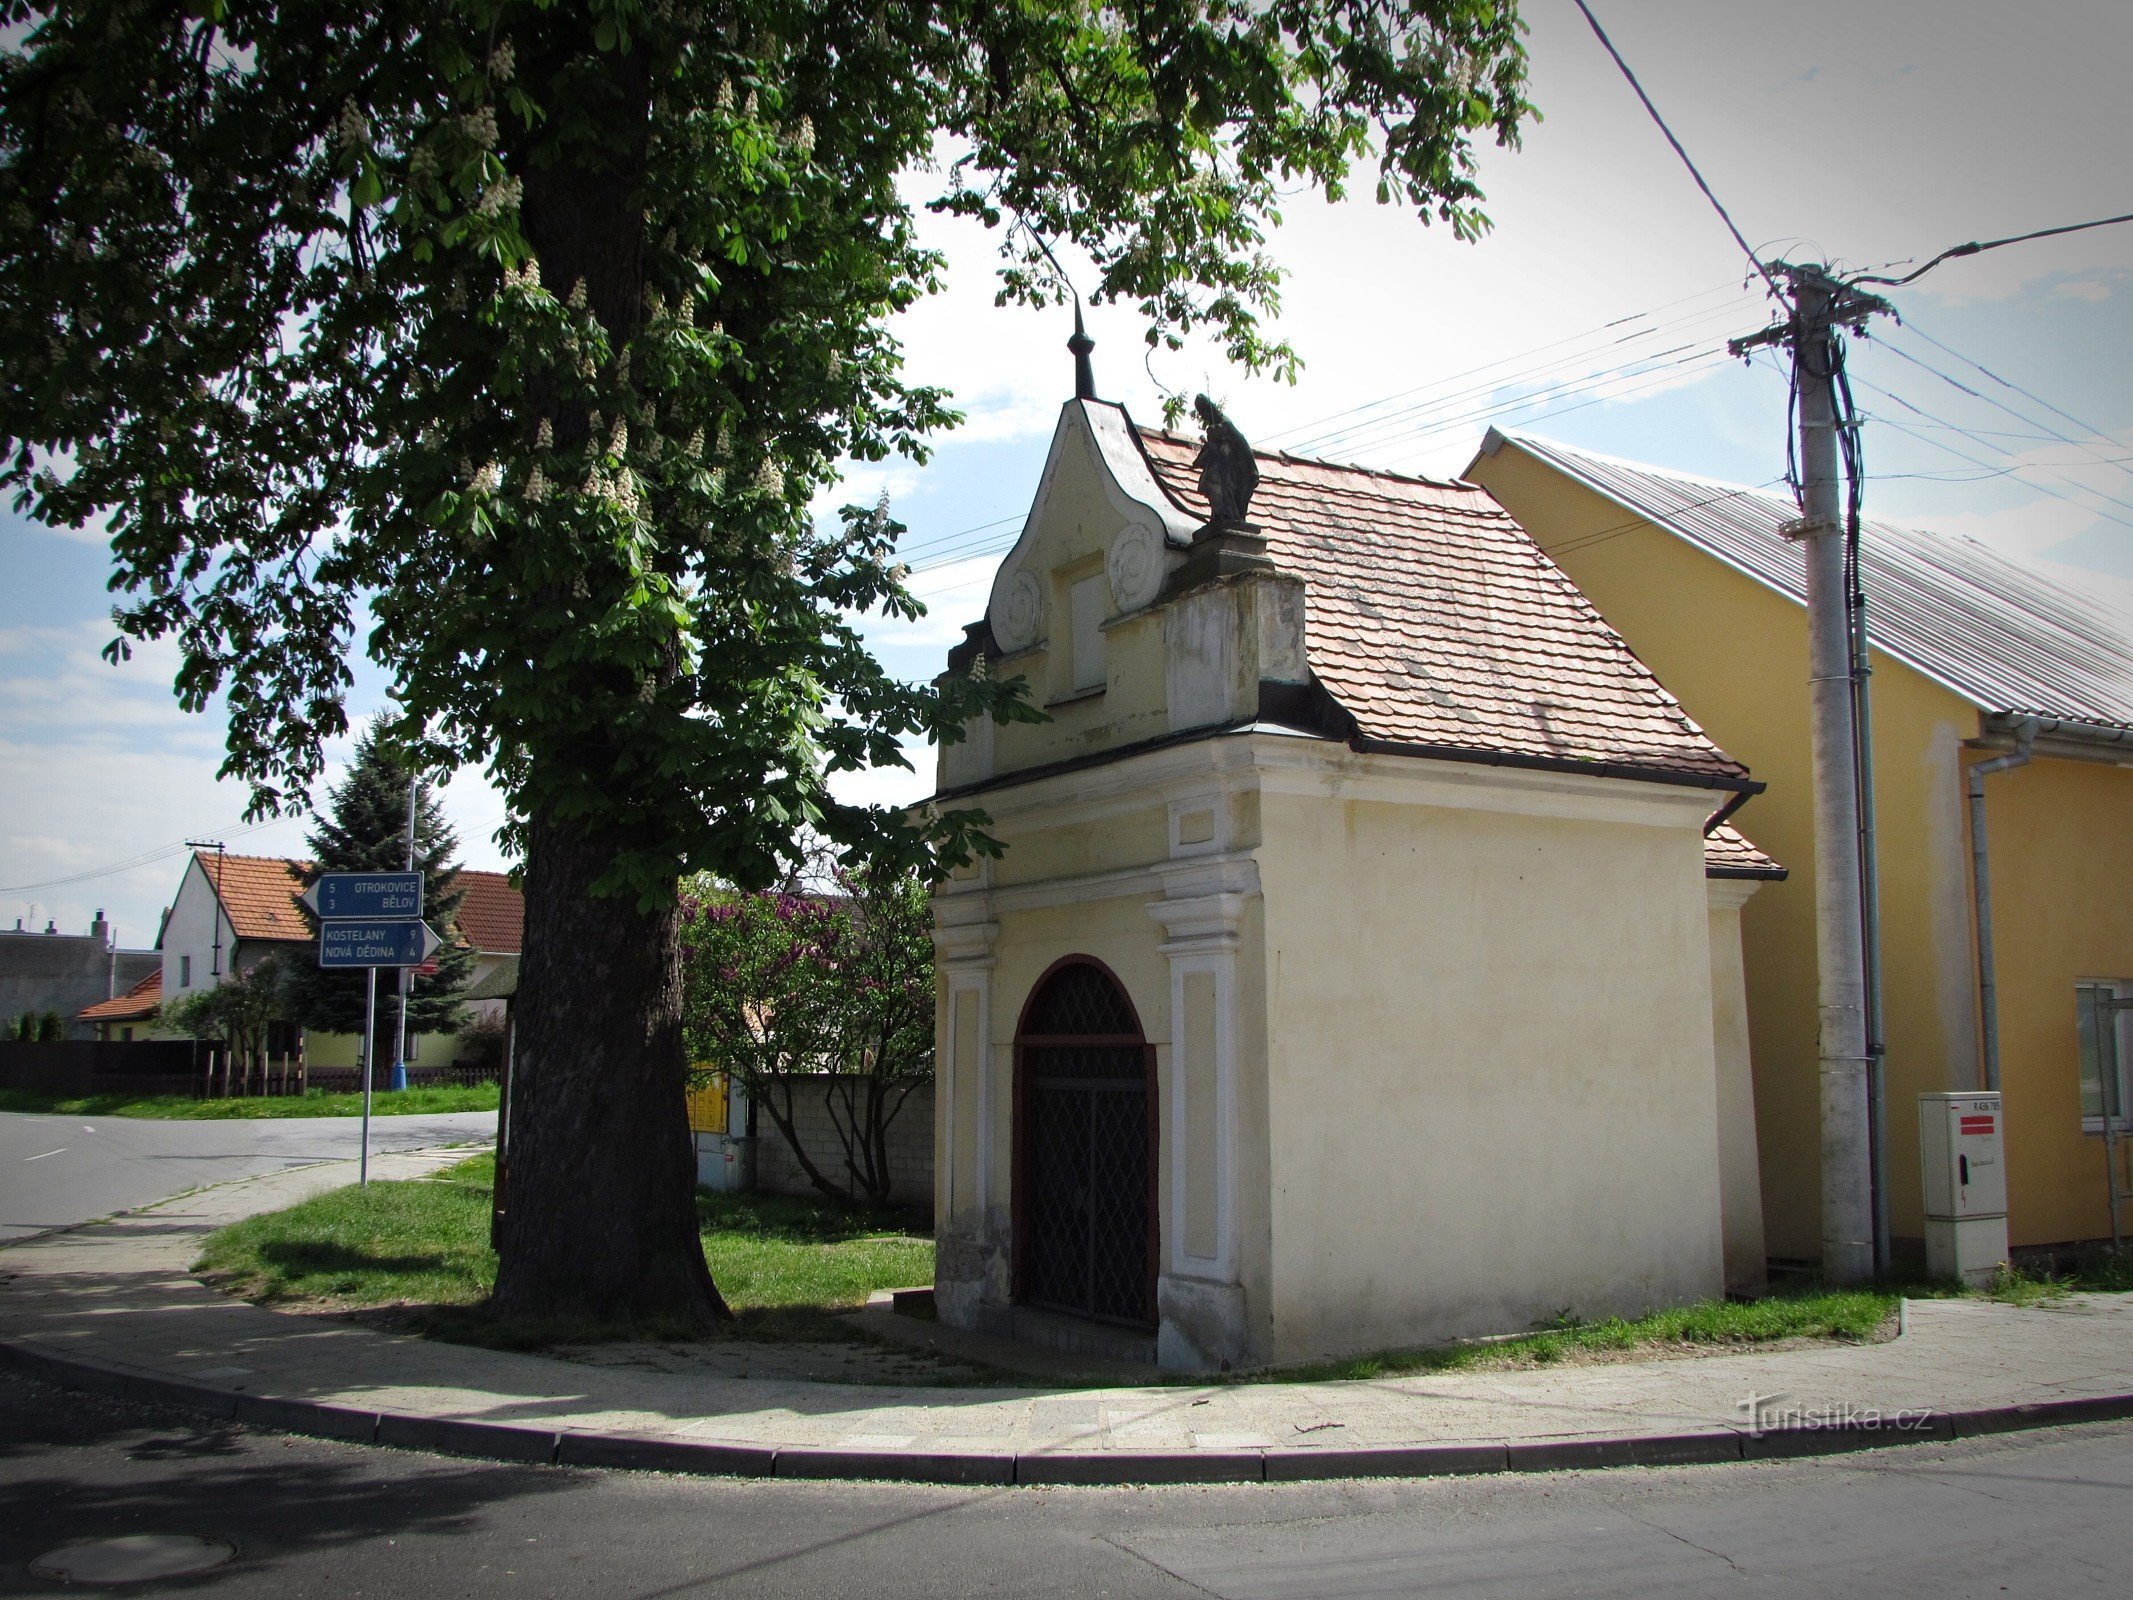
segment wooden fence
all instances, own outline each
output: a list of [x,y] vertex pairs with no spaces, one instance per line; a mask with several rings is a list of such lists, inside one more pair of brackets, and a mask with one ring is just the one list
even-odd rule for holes
[[[0,1041],[0,1087],[68,1096],[107,1094],[188,1096],[198,1098],[298,1095],[309,1089],[348,1091],[361,1089],[360,1067],[308,1068],[300,1052],[269,1057],[263,1070],[233,1070],[227,1049],[202,1040],[122,1042],[78,1041],[43,1043]],[[470,1086],[497,1081],[499,1069],[494,1066],[452,1064],[408,1069],[409,1086]],[[373,1088],[385,1088],[389,1071],[381,1065]]]
[[73,1041],[46,1043],[0,1041],[0,1087],[31,1090],[62,1095],[121,1093],[148,1095],[201,1093],[208,1047],[191,1040],[131,1042]]

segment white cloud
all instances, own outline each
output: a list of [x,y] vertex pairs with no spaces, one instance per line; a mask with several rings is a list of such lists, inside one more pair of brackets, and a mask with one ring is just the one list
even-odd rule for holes
[[905,746],[906,755],[913,763],[912,770],[888,767],[833,774],[830,783],[832,794],[843,803],[895,807],[905,806],[926,798],[934,789],[935,753],[929,745]]
[[[137,948],[151,944],[183,868],[186,839],[222,839],[235,853],[276,854],[301,850],[301,820],[249,826],[240,820],[248,800],[243,786],[214,779],[214,761],[99,741],[55,740],[35,743],[0,739],[0,813],[8,819],[0,844],[0,915],[54,918],[63,932],[83,933],[97,908],[106,909],[123,944]],[[162,857],[108,875],[99,870],[157,852]],[[53,882],[88,873],[100,875],[77,883]]]
[[2080,506],[2041,497],[2018,505],[1950,513],[1919,513],[1902,519],[1907,523],[1938,533],[1972,538],[2012,557],[2035,559],[2095,526],[2098,519]]
[[884,493],[889,497],[893,514],[895,503],[912,492],[921,480],[921,469],[911,462],[894,461],[881,463],[844,462],[840,464],[838,480],[818,492],[810,504],[810,513],[819,524],[833,524],[841,508],[849,505],[871,505]]
[[2053,286],[2051,293],[2055,296],[2098,304],[2110,299],[2115,292],[2115,285],[2100,276],[2062,281]]

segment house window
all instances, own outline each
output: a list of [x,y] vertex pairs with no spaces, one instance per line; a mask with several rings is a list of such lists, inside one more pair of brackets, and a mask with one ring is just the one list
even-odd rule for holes
[[2103,980],[2078,983],[2076,993],[2083,1125],[2086,1132],[2102,1133],[2107,1115],[2115,1132],[2129,1128],[2129,1067],[2133,1067],[2133,980]]
[[1106,682],[1105,638],[1100,628],[1107,611],[1106,579],[1101,572],[1074,582],[1069,590],[1072,631],[1072,686],[1078,692],[1103,687]]
[[121,1042],[132,1042],[134,1033],[132,1026],[124,1026],[120,1031]]
[[181,954],[180,961],[179,982],[181,987],[189,987],[191,983],[191,958],[189,954]]

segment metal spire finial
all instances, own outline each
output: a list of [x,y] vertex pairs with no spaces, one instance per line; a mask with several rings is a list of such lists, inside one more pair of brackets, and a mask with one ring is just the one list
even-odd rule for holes
[[1093,400],[1097,398],[1090,355],[1094,347],[1094,341],[1085,332],[1080,300],[1077,294],[1074,298],[1074,332],[1067,345],[1075,359],[1075,397],[1080,400]]

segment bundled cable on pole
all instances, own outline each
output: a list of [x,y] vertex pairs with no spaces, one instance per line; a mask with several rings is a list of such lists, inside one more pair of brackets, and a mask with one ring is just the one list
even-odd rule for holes
[[[1925,264],[1905,275],[1858,274],[1846,281],[1855,284],[1874,284],[1897,287],[1912,283],[1948,260],[1974,255],[2009,245],[2065,235],[2133,221],[2133,212],[2085,222],[2052,227],[1980,242],[1974,241],[1951,247],[1930,258]],[[1582,10],[1584,0],[1575,0]]]

